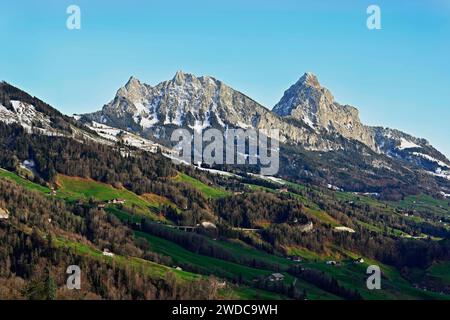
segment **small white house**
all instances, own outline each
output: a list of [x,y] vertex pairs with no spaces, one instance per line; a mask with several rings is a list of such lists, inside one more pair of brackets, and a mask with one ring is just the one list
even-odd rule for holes
[[105,248],[103,251],[103,256],[114,257],[114,254],[113,253],[108,250],[110,249]]
[[345,226],[338,226],[334,228],[336,230],[340,232],[343,232],[353,233],[357,232],[353,229]]
[[204,222],[201,222],[201,226],[206,229],[217,229],[216,225],[214,223],[206,221],[202,221]]
[[126,200],[124,199],[116,198],[112,200],[107,201],[109,202],[107,203],[118,204],[125,204]]

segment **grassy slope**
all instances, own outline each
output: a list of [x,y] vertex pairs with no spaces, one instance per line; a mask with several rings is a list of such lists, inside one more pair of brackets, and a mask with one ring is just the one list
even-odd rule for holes
[[[234,263],[191,252],[176,244],[161,238],[141,232],[136,232],[136,236],[144,238],[149,242],[152,250],[161,254],[172,257],[175,262],[179,264],[187,263],[192,265],[199,269],[203,274],[213,274],[220,275],[229,279],[237,279],[240,275],[244,279],[250,281],[259,276],[267,276],[273,273],[272,271],[252,268]],[[292,277],[288,277],[287,280],[293,281]]]
[[203,193],[206,198],[215,199],[225,197],[229,195],[229,192],[221,188],[209,186],[202,182],[183,173],[179,173],[174,179],[175,181],[187,183],[189,184],[195,188],[202,193]]
[[[367,264],[361,265],[356,265],[348,262],[341,266],[337,267],[326,265],[324,259],[334,257],[333,255],[328,257],[319,255],[304,248],[300,248],[288,247],[288,253],[294,255],[298,255],[308,260],[316,260],[316,262],[311,261],[301,264],[317,270],[321,270],[337,279],[344,286],[350,288],[359,290],[365,299],[448,299],[449,296],[413,288],[411,284],[401,277],[399,273],[395,268],[384,265],[376,261],[371,261],[371,264],[380,265],[383,273],[385,277],[383,283],[386,290],[374,291],[368,290],[365,283],[367,277],[366,273]],[[395,203],[384,203],[370,197],[351,193],[341,192],[333,192],[337,199],[343,201],[353,201],[362,204],[366,204],[392,214],[396,214],[395,207],[406,207],[415,201],[414,205],[418,206],[424,210],[430,209],[432,206],[431,212],[441,213],[440,209],[446,205],[446,201],[434,199],[427,196],[415,196],[407,197],[404,201]],[[309,200],[305,201],[303,196],[298,195],[299,200],[303,202],[308,212],[316,217],[323,222],[335,226],[339,223]],[[445,263],[428,271],[440,279],[450,269],[448,265]],[[275,192],[277,191],[266,187],[262,187],[254,185],[247,185],[253,190],[264,190],[268,192]],[[385,231],[378,227],[363,223],[358,221],[358,223],[373,231],[380,232]],[[305,191],[306,187],[295,183],[285,182],[290,186],[301,191]],[[391,233],[400,236],[404,233],[399,230],[389,228]],[[346,253],[349,256],[356,258],[357,255]]]
[[[374,208],[378,208],[386,213],[397,214],[394,209],[409,210],[415,210],[420,213],[432,214],[440,216],[448,214],[450,211],[450,201],[448,200],[436,199],[428,195],[420,194],[422,195],[414,195],[405,197],[403,200],[397,201],[389,201],[387,202],[379,201],[368,196],[354,194],[347,192],[334,192],[335,195],[338,200],[345,201],[354,201],[355,203],[368,205]],[[417,217],[409,217],[417,222],[423,221],[421,218],[416,216]]]
[[[213,274],[232,279],[236,279],[240,276],[244,279],[248,281],[260,276],[267,276],[273,273],[274,271],[260,269],[249,267],[226,261],[198,254],[193,253],[174,243],[142,232],[136,232],[136,236],[146,238],[153,250],[161,254],[172,257],[175,262],[180,264],[185,263],[192,265],[199,269],[202,274]],[[320,289],[306,282],[297,280],[296,285],[301,290],[306,289],[309,299],[323,299],[334,300],[339,298],[334,295]],[[254,249],[244,249],[240,254],[250,254],[256,257],[260,257],[267,258],[266,253],[258,252]],[[285,276],[285,283],[288,285],[294,282],[294,277],[282,271]],[[255,297],[255,293],[259,292],[252,288],[247,288],[243,290]],[[232,250],[235,252],[242,249],[242,247],[236,247]],[[286,269],[286,265],[280,265],[281,269]],[[229,243],[225,245],[229,248],[233,245]],[[285,259],[284,263],[292,263]]]
[[429,268],[427,270],[426,274],[432,277],[438,278],[441,282],[448,286],[450,286],[450,262],[446,261],[447,262],[442,262],[434,264]]
[[154,201],[151,201],[149,197],[141,197],[126,189],[116,189],[110,185],[102,183],[89,179],[75,177],[71,177],[58,174],[57,179],[58,188],[56,196],[69,201],[75,201],[80,199],[85,200],[92,198],[98,201],[106,201],[118,198],[126,200],[125,205],[124,206],[135,209],[139,213],[157,220],[159,218],[154,213],[161,204]]
[[0,168],[0,177],[5,178],[8,180],[12,181],[26,188],[27,189],[37,191],[43,193],[49,194],[50,193],[50,189],[49,188],[32,182],[14,173]]
[[236,287],[233,289],[233,293],[231,296],[227,296],[224,298],[229,299],[254,300],[285,300],[285,298],[284,297],[272,292],[260,290],[255,288],[252,288],[244,286],[239,286],[241,287]]
[[[176,244],[164,239],[159,238],[155,236],[140,232],[136,232],[136,236],[148,239],[152,249],[161,254],[172,257],[174,261],[180,264],[185,263],[195,266],[203,273],[208,274],[215,274],[224,277],[235,279],[241,275],[244,279],[249,280],[258,276],[264,276],[272,273],[275,271],[257,269],[236,264],[218,259],[196,254]],[[219,246],[228,251],[238,258],[242,258],[253,259],[277,265],[281,271],[286,271],[290,265],[295,263],[282,257],[272,255],[266,252],[255,249],[237,241],[215,241],[205,237],[205,241],[214,242],[214,245]],[[335,300],[340,298],[301,280],[297,280],[297,286],[298,288],[307,290],[308,299],[328,299]],[[244,296],[250,295],[254,298],[260,297],[263,298],[268,294],[274,294],[252,288],[246,288]],[[118,214],[115,212],[111,212],[123,221],[132,220],[127,213],[122,211]],[[289,274],[286,279],[292,283],[293,279]],[[174,230],[172,232],[183,232]]]
[[[113,257],[104,256],[100,250],[89,244],[77,242],[61,237],[57,237],[53,239],[53,244],[57,247],[62,247],[70,249],[74,254],[85,256],[121,267],[130,266],[136,271],[144,274],[154,279],[165,279],[166,275],[170,272],[176,277],[178,281],[187,282],[199,280],[206,276],[199,274],[173,268],[150,261],[135,257],[129,257],[115,254]],[[243,299],[247,300],[251,299],[266,300],[281,300],[287,298],[278,294],[254,288],[243,286],[239,286],[231,285],[224,289],[219,289],[219,299]],[[19,230],[31,235],[32,229],[24,225]]]
[[[150,241],[154,250],[160,253],[171,256],[176,262],[193,264],[206,274],[221,274],[232,279],[238,278],[241,274],[244,279],[251,280],[258,276],[267,276],[274,271],[257,269],[201,255],[197,255],[169,241],[145,234],[140,234]],[[103,201],[115,198],[123,198],[133,203],[142,204],[140,200],[136,200],[137,196],[128,192],[124,193],[107,185],[90,180],[63,176],[57,176],[61,188],[58,192],[58,197],[71,201],[92,198]],[[93,258],[113,261],[119,264],[129,264],[144,271],[149,275],[155,277],[162,277],[167,271],[173,271],[178,277],[194,280],[198,275],[192,273],[181,271],[140,259],[116,255],[112,258],[106,257],[97,249],[84,244],[70,241],[61,238],[56,240],[57,245],[68,247],[78,254],[88,255]],[[236,245],[225,241],[220,243],[220,245],[238,256],[243,255],[268,262],[279,263],[281,269],[285,269],[290,261],[280,257],[276,257],[264,252],[240,245]],[[248,299],[282,299],[283,297],[274,293],[243,286],[233,289],[231,298]],[[33,183],[10,172],[2,170],[1,175],[29,189],[49,193],[49,189]],[[338,298],[307,283],[297,282],[299,287],[307,290],[310,299],[336,299]],[[114,206],[108,206],[106,210],[124,220],[131,220],[138,223],[141,218],[137,216],[132,216],[128,213]],[[293,282],[293,278],[286,274],[286,281]]]
[[[375,300],[387,299],[450,299],[450,296],[417,289],[411,286],[400,274],[395,268],[380,263],[380,262],[365,258],[365,263],[361,264],[355,264],[350,260],[344,260],[340,266],[332,266],[328,265],[322,261],[318,262],[307,262],[303,264],[306,267],[322,271],[336,279],[345,287],[358,290],[365,299],[377,299]],[[381,283],[382,290],[369,290],[366,286],[366,278],[367,280],[366,270],[369,265],[376,265],[380,266],[383,276]]]
[[[286,258],[270,254],[266,252],[258,250],[254,248],[244,244],[237,241],[232,242],[230,241],[214,241],[215,246],[220,246],[224,249],[228,251],[238,258],[254,259],[256,260],[278,265],[282,270],[287,269],[288,266],[294,264],[291,260],[287,260]],[[208,239],[207,241],[213,241]]]
[[[115,198],[121,198],[126,200],[125,207],[132,208],[136,210],[138,214],[157,219],[161,219],[153,213],[162,205],[167,205],[176,206],[169,200],[163,197],[153,194],[146,194],[139,196],[128,190],[124,189],[115,189],[110,185],[98,182],[93,180],[76,177],[71,177],[58,174],[57,179],[58,188],[56,197],[67,201],[88,200],[91,198],[97,201],[104,201],[111,200]],[[4,178],[13,182],[29,190],[36,191],[46,194],[50,194],[50,188],[34,183],[12,172],[0,168],[0,178]],[[119,213],[122,211],[114,205],[108,205],[106,209],[107,211]],[[140,222],[141,216],[135,216],[134,222]]]
[[180,270],[178,270],[162,265],[146,260],[134,257],[127,257],[119,255],[115,255],[112,257],[103,256],[101,251],[89,245],[61,238],[55,239],[55,244],[61,247],[70,248],[75,254],[84,255],[100,260],[113,262],[120,266],[130,266],[139,271],[142,270],[147,275],[157,279],[163,278],[169,272],[174,273],[178,279],[185,281],[190,281],[202,278],[201,276],[196,274]]
[[392,206],[406,210],[415,210],[419,212],[430,213],[437,215],[447,215],[450,211],[449,200],[444,200],[436,199],[430,196],[426,195],[418,195],[414,196],[408,196],[404,199],[400,201],[388,203]]

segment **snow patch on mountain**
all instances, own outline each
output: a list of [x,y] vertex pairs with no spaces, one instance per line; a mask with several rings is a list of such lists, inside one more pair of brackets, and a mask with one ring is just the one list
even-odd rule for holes
[[96,132],[101,137],[110,141],[117,142],[121,141],[126,145],[138,148],[146,151],[155,152],[161,147],[157,144],[150,140],[141,137],[126,131],[108,126],[97,122],[93,122],[87,125],[87,127]]
[[400,140],[400,147],[399,145],[398,149],[403,150],[405,149],[420,148],[420,146],[413,142],[405,139],[405,138],[402,137]]
[[437,170],[436,172],[432,172],[428,171],[426,172],[434,176],[443,178],[449,180],[450,180],[450,171]]
[[413,152],[412,154],[416,156],[421,157],[432,162],[436,163],[440,166],[445,168],[449,168],[450,170],[450,165],[433,157],[426,154],[421,153],[417,152]]
[[137,102],[133,105],[135,106],[137,110],[136,114],[134,114],[133,118],[135,122],[141,125],[143,129],[147,129],[152,128],[157,122],[158,124],[158,118],[156,112],[154,112],[154,108],[151,107],[153,106],[148,107],[141,102]]
[[194,125],[190,125],[188,126],[196,132],[201,132],[207,128],[210,127],[210,123],[209,118],[206,118],[205,121],[195,120]]
[[315,129],[314,123],[313,122],[309,117],[305,115],[305,116],[302,117],[303,121],[310,127],[313,129]]
[[0,104],[0,121],[9,124],[15,123],[21,125],[27,132],[32,133],[34,129],[34,131],[49,135],[55,135],[57,134],[56,130],[52,129],[51,122],[49,117],[37,111],[33,105],[24,103],[20,101],[12,100],[11,101],[12,110]]
[[100,123],[94,122],[93,121],[91,125],[87,125],[87,127],[94,131],[100,136],[104,138],[115,142],[119,140],[118,139],[117,137],[122,130],[114,128],[111,127]]

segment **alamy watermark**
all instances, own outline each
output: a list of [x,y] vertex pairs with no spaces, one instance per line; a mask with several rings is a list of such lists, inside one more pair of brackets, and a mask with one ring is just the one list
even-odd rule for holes
[[381,270],[379,266],[375,265],[369,265],[366,272],[369,276],[366,281],[366,285],[369,290],[380,290],[381,288]]
[[380,30],[381,28],[381,8],[377,5],[370,5],[367,9],[367,14],[369,15],[366,22],[367,28],[370,30]]
[[80,30],[81,28],[81,10],[79,6],[75,5],[71,5],[67,7],[66,12],[69,15],[66,21],[66,25],[67,29],[72,30]]
[[69,276],[66,281],[66,285],[69,290],[73,290],[75,289],[80,290],[81,288],[81,270],[79,266],[75,265],[71,265],[67,268],[66,273],[70,275]]
[[177,129],[172,132],[171,141],[177,143],[172,151],[175,163],[200,164],[204,163],[211,166],[215,164],[220,165],[224,164],[231,165],[259,165],[261,175],[276,175],[279,169],[279,129],[264,130],[245,129],[228,129],[224,132],[211,128],[204,131],[196,130],[192,133],[186,129]]

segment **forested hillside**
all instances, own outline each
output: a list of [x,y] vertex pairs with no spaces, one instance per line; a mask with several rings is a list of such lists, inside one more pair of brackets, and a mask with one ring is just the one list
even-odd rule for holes
[[[388,299],[398,297],[421,299],[440,299],[448,297],[448,281],[437,272],[450,258],[448,201],[416,197],[419,201],[407,197],[399,202],[384,202],[367,195],[328,190],[316,186],[280,180],[274,182],[247,175],[216,175],[187,166],[175,166],[160,153],[153,154],[135,148],[80,142],[69,138],[30,134],[18,126],[0,124],[0,140],[3,151],[0,157],[0,207],[9,217],[0,221],[1,245],[0,294],[2,298],[52,299],[210,299],[218,298],[323,299]],[[383,292],[369,291],[365,285],[365,267],[369,264],[381,264],[386,288]],[[84,282],[81,291],[65,289],[66,269],[70,265],[81,266]],[[282,281],[270,281],[270,274],[279,272],[285,276]],[[353,261],[358,257],[364,257],[364,263],[357,264]],[[105,249],[114,256],[104,255]],[[326,264],[332,260],[336,265]]]

